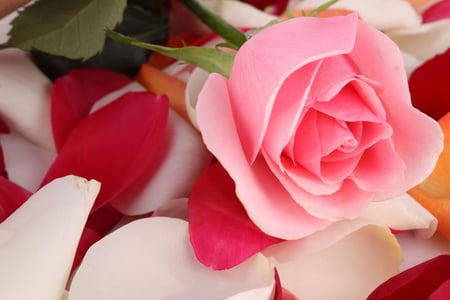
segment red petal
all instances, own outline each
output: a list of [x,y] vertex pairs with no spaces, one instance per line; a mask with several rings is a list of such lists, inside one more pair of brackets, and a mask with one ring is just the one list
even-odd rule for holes
[[4,221],[8,217],[18,208],[31,196],[31,192],[30,192],[10,181],[4,177],[0,175],[0,223]]
[[194,187],[188,203],[188,213],[190,240],[195,253],[200,262],[217,270],[230,268],[242,262],[254,254],[271,245],[282,241],[282,240],[266,235],[250,220],[245,210],[235,194],[235,184],[219,163],[213,162],[203,173]]
[[450,110],[450,90],[449,86],[450,78],[450,48],[445,53],[438,55],[424,63],[413,72],[409,80],[409,84],[413,106],[427,114],[436,120],[438,120]]
[[101,239],[101,236],[99,235],[93,230],[89,228],[85,228],[82,233],[76,252],[72,266],[72,268],[71,272],[75,271],[76,269],[80,264],[83,258],[90,247],[92,245],[96,242]]
[[[412,299],[426,299],[444,283],[450,278],[450,255],[441,255],[407,270],[393,277],[375,289],[367,299],[370,300],[376,300],[381,299],[385,300]],[[446,293],[446,299],[450,297],[450,293]]]
[[50,168],[42,183],[44,185],[53,179],[70,174],[76,175],[90,179],[96,179],[102,183],[101,190],[94,206],[94,210],[108,202],[128,187],[148,168],[158,163],[160,152],[158,148],[164,137],[168,114],[168,102],[166,96],[159,96],[146,92],[135,92],[126,94],[115,101],[90,115],[84,119],[75,127],[61,149],[55,161]]
[[109,233],[114,226],[119,222],[123,215],[111,206],[109,205],[105,205],[99,209],[89,215],[86,225],[86,227],[93,230],[102,237]]
[[71,72],[67,75],[59,78],[54,83],[51,94],[51,110],[53,133],[56,146],[58,150],[60,149],[73,129],[82,119],[88,115],[94,103],[111,92],[121,88],[132,81],[129,77],[106,70],[100,69],[84,68],[86,69],[78,69]]
[[450,18],[450,0],[441,0],[427,9],[427,10],[422,13],[422,22],[425,23],[431,22],[447,18]]

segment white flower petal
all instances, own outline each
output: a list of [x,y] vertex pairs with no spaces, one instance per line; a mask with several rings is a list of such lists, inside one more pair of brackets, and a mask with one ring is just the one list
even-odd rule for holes
[[396,230],[417,230],[417,233],[424,238],[429,238],[434,234],[437,228],[437,220],[429,211],[424,208],[416,201],[406,193],[401,196],[384,201],[370,203],[369,206],[365,212],[361,214],[360,218],[367,220],[368,223],[372,224],[376,224],[389,227]]
[[33,192],[37,190],[45,174],[56,157],[56,152],[50,151],[37,146],[16,133],[12,132],[9,134],[0,135],[0,140],[3,150],[6,168],[10,180],[30,191]]
[[[397,273],[402,260],[400,248],[395,238],[387,228],[370,225],[356,230],[330,246],[321,251],[317,251],[307,255],[299,255],[288,261],[281,262],[276,260],[284,254],[274,252],[276,267],[279,273],[282,285],[300,299],[319,300],[323,299],[350,300],[356,300],[365,299],[371,291],[381,283]],[[291,242],[284,242],[287,245]],[[282,249],[283,244],[278,249]]]
[[191,122],[195,128],[199,129],[197,121],[196,110],[196,105],[198,100],[198,96],[205,82],[209,75],[209,73],[200,68],[196,68],[192,73],[187,82],[185,93],[186,103],[186,109],[189,116]]
[[407,52],[414,56],[422,63],[438,54],[442,53],[450,47],[450,19],[443,19],[441,20],[424,24],[418,27],[395,30],[386,32],[386,33],[399,47],[402,51]]
[[189,196],[192,187],[208,162],[210,156],[199,135],[184,120],[171,110],[169,114],[168,130],[167,135],[168,139],[167,149],[164,157],[155,174],[151,168],[147,173],[143,174],[133,186],[111,202],[114,207],[124,214],[131,215],[141,215],[155,210],[169,200]]
[[[357,12],[364,21],[381,30],[390,30],[398,28],[415,27],[421,23],[421,18],[414,9],[408,2],[400,0],[340,0],[331,7],[334,8],[341,8]],[[292,9],[315,9],[329,0],[305,0],[301,1],[297,0],[291,2],[289,6]]]
[[135,300],[146,299],[224,299],[244,291],[270,286],[273,290],[274,280],[273,266],[261,255],[257,255],[231,270],[215,271],[200,264],[196,259],[189,242],[187,222],[177,219],[158,217],[137,220],[120,228],[93,245],[87,253],[80,267],[73,278],[69,293],[69,300],[96,300],[101,299],[116,300],[131,299]]
[[50,117],[50,96],[51,82],[34,64],[25,52],[17,49],[6,49],[0,51],[0,63],[1,67],[0,72],[0,116],[11,129],[16,131],[32,142],[44,148],[52,150],[55,149],[52,133]]
[[7,219],[0,226],[0,299],[17,300],[31,299],[36,300],[60,300],[63,294],[78,243],[89,212],[99,191],[100,184],[94,180],[88,181],[82,178],[74,176],[68,176],[54,180],[36,193]]

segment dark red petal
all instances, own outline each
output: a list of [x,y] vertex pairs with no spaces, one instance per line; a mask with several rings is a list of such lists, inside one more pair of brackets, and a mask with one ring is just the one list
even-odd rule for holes
[[93,230],[102,237],[109,233],[113,228],[119,222],[123,215],[110,205],[107,204],[102,207],[89,215],[88,219],[86,223],[86,227]]
[[288,2],[288,0],[245,0],[243,1],[261,10],[265,10],[267,7],[271,6],[275,9],[272,13],[276,14],[280,14],[284,12],[287,6]]
[[195,253],[199,261],[205,265],[218,270],[230,268],[242,262],[254,254],[271,245],[282,241],[282,240],[266,235],[250,220],[244,208],[236,196],[234,182],[219,163],[213,162],[203,173],[194,187],[188,202],[188,213],[190,240]]
[[[370,300],[382,300],[415,299],[426,299],[444,283],[450,278],[450,255],[441,255],[409,269],[393,277],[381,285],[372,292],[367,299]],[[449,293],[445,299],[450,298],[450,293]]]
[[8,217],[18,208],[31,196],[31,192],[28,191],[16,184],[10,181],[4,177],[0,175],[0,223],[4,221]]
[[126,94],[115,101],[90,115],[84,119],[74,128],[45,177],[41,185],[45,184],[56,178],[70,174],[100,181],[102,185],[100,192],[94,205],[94,210],[109,202],[114,197],[130,186],[147,168],[159,163],[160,152],[158,148],[164,137],[167,124],[169,107],[167,97],[159,96],[146,92],[135,92]]
[[133,81],[126,76],[102,69],[85,68],[75,70],[64,76],[57,79],[54,84],[51,93],[51,113],[53,132],[55,143],[58,151],[62,146],[72,130],[82,119],[88,115],[95,102],[115,90],[119,89]]
[[436,120],[438,120],[450,110],[450,56],[450,48],[444,53],[436,56],[432,59],[429,60],[415,70],[411,75],[409,80],[409,84],[413,106],[427,114]]
[[442,0],[431,6],[426,10],[422,13],[422,22],[425,23],[431,22],[447,18],[450,18],[450,0]]
[[96,242],[101,239],[101,236],[99,235],[93,230],[89,228],[84,228],[84,229],[80,238],[72,266],[72,268],[71,272],[75,271],[76,269],[80,264],[86,253],[91,246]]

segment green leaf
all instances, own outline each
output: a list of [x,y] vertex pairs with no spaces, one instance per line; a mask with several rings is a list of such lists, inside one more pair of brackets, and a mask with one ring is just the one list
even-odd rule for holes
[[0,46],[2,48],[16,47],[25,50],[37,50],[74,59],[86,59],[100,52],[104,46],[105,38],[104,28],[114,28],[122,19],[123,13],[128,0],[39,0],[34,4],[24,9],[12,22],[13,27],[9,33],[10,39],[4,44]]
[[154,51],[173,58],[183,61],[183,62],[195,65],[211,73],[214,72],[228,78],[230,74],[234,59],[234,54],[222,51],[218,48],[197,47],[191,46],[187,46],[180,48],[173,48],[152,44],[142,42],[136,39],[110,30],[106,30],[107,36],[116,41]]

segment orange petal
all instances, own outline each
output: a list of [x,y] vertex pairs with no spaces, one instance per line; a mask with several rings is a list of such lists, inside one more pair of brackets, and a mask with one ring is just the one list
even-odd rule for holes
[[167,74],[155,67],[149,64],[144,64],[135,79],[140,83],[148,90],[156,94],[163,94],[168,96],[170,104],[173,110],[177,112],[180,116],[190,124],[190,120],[187,113],[185,103],[185,95],[186,83],[173,76]]
[[440,156],[435,168],[430,176],[423,182],[409,191],[409,194],[417,200],[422,205],[432,213],[438,220],[438,231],[445,237],[450,240],[450,113],[448,113],[438,121],[444,133],[444,149]]

